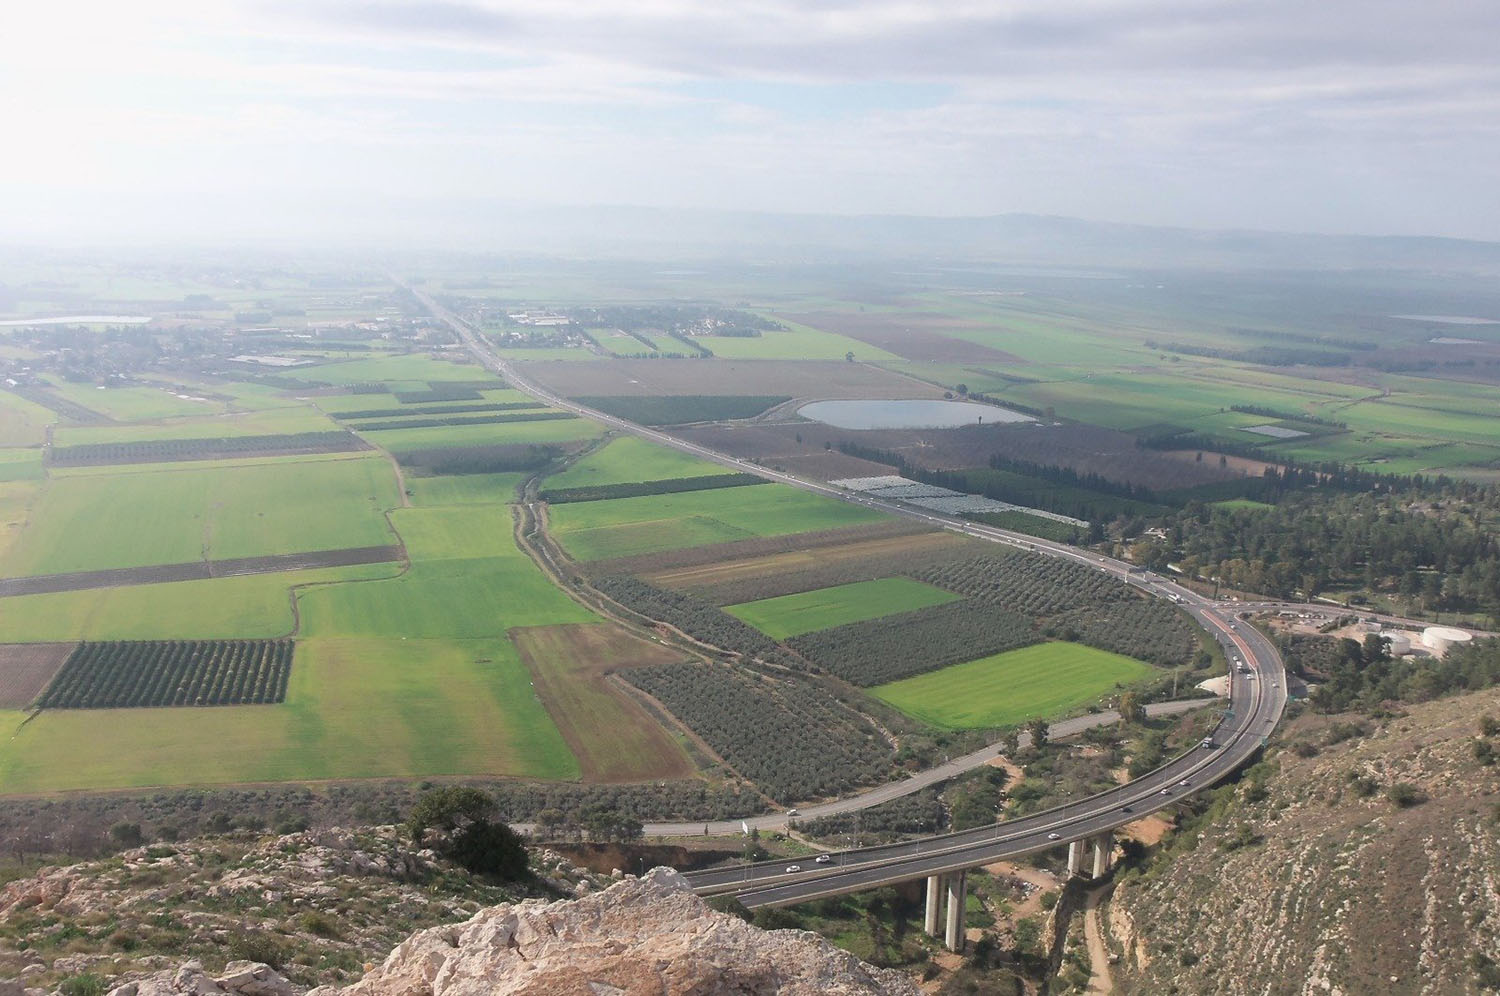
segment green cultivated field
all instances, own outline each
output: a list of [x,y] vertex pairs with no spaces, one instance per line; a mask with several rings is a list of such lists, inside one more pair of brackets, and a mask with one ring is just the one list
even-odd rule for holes
[[530,689],[530,675],[507,640],[463,641],[378,641],[351,639],[300,642],[285,705],[115,710],[48,710],[23,726],[24,714],[0,712],[0,724],[10,742],[0,754],[0,792],[29,792],[95,788],[339,778],[477,774],[556,779],[576,778],[580,770],[557,729]]
[[[341,415],[348,412],[379,410],[403,410],[409,408],[442,408],[489,403],[508,403],[531,402],[530,396],[512,389],[498,388],[479,391],[480,401],[425,402],[420,404],[405,405],[389,394],[355,394],[320,396],[315,399],[318,408],[333,415]],[[476,372],[474,376],[478,378],[480,374]]]
[[588,438],[599,434],[600,428],[596,422],[579,418],[557,420],[382,430],[359,433],[362,437],[375,445],[397,453],[413,450],[449,447],[463,447],[513,444],[562,442]]
[[141,475],[151,473],[172,473],[197,468],[211,467],[220,470],[245,467],[283,466],[300,463],[325,463],[343,460],[370,461],[376,454],[371,450],[329,453],[309,453],[280,456],[251,455],[242,457],[209,461],[176,461],[157,463],[103,464],[96,466],[48,466],[46,475],[54,479],[74,477],[112,477],[123,474]]
[[1233,499],[1210,503],[1215,507],[1230,510],[1264,510],[1275,507],[1266,503],[1249,499]]
[[370,457],[365,459],[223,468],[208,464],[182,465],[171,471],[57,478],[49,481],[32,511],[26,529],[0,562],[0,572],[7,576],[47,574],[389,544],[395,541],[381,513],[399,503],[391,467],[385,459]]
[[654,481],[726,473],[723,467],[635,437],[625,436],[617,438],[580,460],[562,473],[547,478],[544,486],[549,489],[561,489],[587,486]]
[[39,479],[43,476],[42,453],[40,449],[0,449],[0,482]]
[[1036,717],[1054,717],[1099,700],[1117,687],[1141,680],[1152,671],[1148,664],[1127,657],[1068,642],[1050,642],[1027,647],[871,688],[870,694],[920,721],[944,729],[992,728],[1017,724]]
[[90,385],[72,383],[54,378],[51,388],[54,393],[78,404],[119,421],[125,421],[210,413],[222,410],[222,405],[216,402],[185,400],[162,388],[152,387],[121,387],[101,388]]
[[847,584],[725,607],[726,611],[775,639],[780,640],[831,627],[958,600],[959,596],[927,584],[905,578],[887,578]]
[[558,590],[513,543],[511,510],[503,506],[455,506],[451,507],[399,509],[391,515],[405,542],[413,566],[403,576],[388,580],[308,589],[299,598],[304,636],[381,636],[396,639],[502,637],[511,627],[597,621],[595,617]]
[[0,390],[0,446],[26,447],[39,445],[44,441],[46,426],[58,418],[51,410],[23,399],[5,390]]
[[291,635],[296,624],[290,603],[293,586],[315,586],[337,581],[389,577],[401,569],[399,564],[374,564],[155,584],[0,598],[0,642],[63,642],[81,639],[106,640],[244,638],[268,638]]
[[883,519],[882,512],[818,496],[780,484],[567,504],[549,509],[551,532],[573,556],[584,561],[642,554],[755,537],[774,536],[854,525]]
[[149,440],[275,435],[287,435],[308,432],[323,432],[337,430],[339,425],[309,406],[300,406],[202,418],[182,418],[163,420],[147,424],[58,426],[54,431],[54,445],[61,446],[100,443],[133,442]]
[[[326,362],[311,366],[274,370],[276,376],[311,383],[320,382],[341,385],[395,382],[402,389],[421,390],[431,381],[469,381],[492,378],[491,374],[476,364],[434,359],[423,353],[376,355],[355,360]],[[380,395],[368,395],[370,399]]]
[[406,476],[405,481],[413,504],[423,507],[453,505],[506,503],[514,500],[516,487],[530,475],[524,473],[504,473],[449,475],[430,477]]

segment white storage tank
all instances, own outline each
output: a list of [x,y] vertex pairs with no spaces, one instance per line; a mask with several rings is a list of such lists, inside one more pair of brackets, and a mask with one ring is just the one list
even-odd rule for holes
[[1399,631],[1384,631],[1379,635],[1388,643],[1389,653],[1393,656],[1401,656],[1411,652],[1412,644],[1410,634]]
[[1472,634],[1466,631],[1452,627],[1435,626],[1424,629],[1422,636],[1422,643],[1439,655],[1445,654],[1452,646],[1466,643],[1472,641]]

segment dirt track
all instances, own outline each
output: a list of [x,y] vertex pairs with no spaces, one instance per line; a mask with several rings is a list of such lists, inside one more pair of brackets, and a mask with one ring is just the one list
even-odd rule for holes
[[172,582],[251,574],[280,572],[400,561],[404,558],[401,546],[376,546],[212,561],[204,561],[18,578],[0,579],[0,597]]

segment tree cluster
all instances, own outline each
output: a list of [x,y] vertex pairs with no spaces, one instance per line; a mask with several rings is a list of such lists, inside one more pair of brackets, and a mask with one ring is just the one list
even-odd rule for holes
[[1309,598],[1333,586],[1395,592],[1421,600],[1429,610],[1496,612],[1500,607],[1500,537],[1490,524],[1500,511],[1500,498],[1493,490],[1465,487],[1449,490],[1445,496],[1295,494],[1271,509],[1228,508],[1193,505],[1168,520],[1169,535],[1181,555],[1183,572],[1211,576],[1232,587],[1290,597],[1300,592]]
[[290,434],[155,440],[79,444],[52,448],[48,456],[50,463],[61,466],[81,466],[126,463],[169,462],[269,453],[281,454],[342,452],[364,448],[365,444],[347,430]]
[[631,482],[541,490],[539,497],[550,504],[561,504],[678,493],[758,485],[769,483],[766,479],[747,473],[727,473],[641,482]]
[[284,699],[293,656],[293,640],[188,640],[184,641],[127,641],[83,642],[77,646],[36,703],[39,708],[102,708],[249,704],[279,702]]
[[802,634],[789,640],[788,645],[809,661],[853,684],[868,687],[1036,643],[1037,633],[1031,621],[1022,615],[979,601],[963,600]]
[[1132,595],[1124,583],[1098,571],[1072,561],[1030,553],[997,552],[993,555],[981,556],[965,561],[942,564],[909,573],[915,579],[1033,617],[1047,617],[1070,609],[1128,599]]
[[432,830],[440,831],[435,847],[442,854],[472,872],[494,876],[503,880],[517,880],[529,875],[528,858],[522,840],[499,815],[495,799],[483,790],[462,786],[444,786],[427,791],[416,803],[407,819],[407,828],[414,846],[423,846]]
[[1183,666],[1192,661],[1200,646],[1196,628],[1186,615],[1169,603],[1159,599],[1133,597],[1128,600],[1080,608],[1061,614],[1049,621],[1044,630],[1049,635],[1135,658],[1163,667]]
[[685,662],[628,670],[621,676],[655,698],[706,741],[730,765],[782,803],[839,795],[890,776],[894,750],[867,719],[840,703],[814,683],[787,678],[774,678],[726,665]]
[[1488,639],[1453,648],[1442,658],[1420,656],[1392,657],[1384,641],[1374,635],[1362,642],[1346,639],[1319,638],[1321,642],[1334,644],[1334,648],[1319,647],[1316,659],[1307,654],[1306,645],[1292,645],[1289,661],[1316,683],[1309,702],[1316,711],[1327,713],[1351,711],[1373,712],[1392,702],[1420,702],[1454,693],[1484,689],[1500,682],[1500,640]]
[[612,600],[646,618],[666,623],[699,640],[725,650],[767,660],[780,660],[786,656],[776,641],[712,604],[689,594],[660,588],[630,576],[616,575],[595,580],[594,587]]

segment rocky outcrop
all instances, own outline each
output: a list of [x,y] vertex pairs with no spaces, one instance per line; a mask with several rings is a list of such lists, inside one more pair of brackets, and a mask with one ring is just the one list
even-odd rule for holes
[[[872,968],[808,931],[763,931],[739,918],[710,909],[675,871],[661,867],[641,878],[593,879],[550,851],[532,852],[532,866],[552,896],[477,904],[466,880],[431,854],[407,848],[390,828],[371,832],[320,831],[242,843],[224,840],[129,851],[112,861],[49,869],[0,889],[0,996],[57,996],[62,981],[85,973],[107,983],[109,996],[487,996],[666,996],[670,995],[916,996],[917,988],[900,973]],[[92,951],[47,958],[26,946],[5,949],[5,918],[24,917],[32,942],[74,923],[98,924],[102,933]],[[349,988],[338,989],[327,976],[303,971],[312,958],[345,958],[362,950],[385,961]],[[430,926],[400,940],[401,930],[373,950],[374,923],[355,936],[360,915],[422,916]],[[216,960],[247,932],[275,950],[280,972],[261,962]],[[162,935],[154,952],[142,950],[162,909],[172,909],[178,932]],[[461,890],[464,901],[432,894],[439,886]],[[123,941],[137,946],[128,957],[113,951]],[[207,908],[191,909],[191,897]]]
[[[643,878],[621,881],[603,892],[576,900],[545,903],[533,901],[485,909],[464,924],[421,931],[399,945],[379,968],[342,993],[346,996],[483,996],[502,993],[517,996],[665,996],[669,994],[778,994],[782,996],[857,996],[864,993],[915,996],[917,989],[903,974],[872,968],[808,931],[762,931],[737,918],[711,910],[675,871],[659,867]],[[333,996],[334,990],[324,989],[308,996]]]
[[266,964],[244,961],[233,961],[227,964],[223,973],[213,978],[205,972],[201,963],[190,961],[174,971],[164,971],[115,987],[107,996],[297,996],[302,991]]

